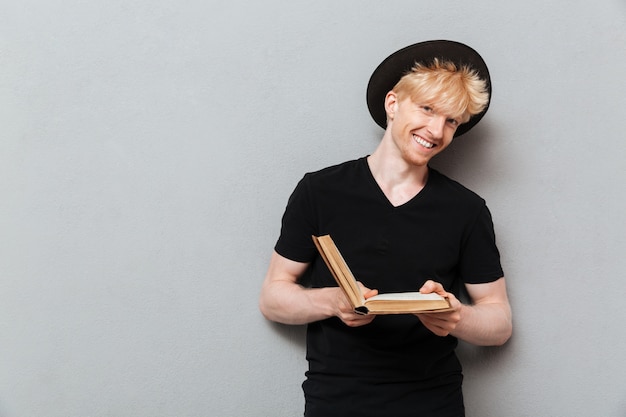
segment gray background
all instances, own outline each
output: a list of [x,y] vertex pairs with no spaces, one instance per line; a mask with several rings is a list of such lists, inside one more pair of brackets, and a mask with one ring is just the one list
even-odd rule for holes
[[258,293],[288,196],[304,172],[368,154],[375,148],[383,132],[369,119],[364,99],[366,82],[375,66],[392,51],[419,40],[443,38],[464,41],[480,51],[493,72],[494,95],[491,109],[479,127],[460,139],[434,165],[485,197],[493,213],[515,315],[514,336],[504,348],[460,347],[465,370],[468,417],[511,416],[626,416],[625,244],[625,209],[626,5],[622,0],[503,2],[499,0],[422,2],[412,1],[230,1],[4,0],[0,10],[0,417],[37,416],[296,416],[302,413],[301,381],[305,370],[303,328],[267,323],[257,310]]

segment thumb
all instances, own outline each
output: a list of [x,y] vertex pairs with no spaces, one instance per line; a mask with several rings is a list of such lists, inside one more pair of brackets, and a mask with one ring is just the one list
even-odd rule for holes
[[374,296],[378,294],[378,290],[376,289],[367,289],[363,294],[364,298],[367,299]]

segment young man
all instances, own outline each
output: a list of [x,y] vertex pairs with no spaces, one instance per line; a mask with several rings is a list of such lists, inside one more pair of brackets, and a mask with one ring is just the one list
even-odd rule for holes
[[[449,145],[454,137],[470,130],[484,115],[490,103],[491,86],[488,70],[481,57],[468,46],[452,41],[430,41],[411,45],[391,55],[376,68],[368,84],[367,98],[371,116],[386,132],[372,155],[305,175],[291,196],[283,217],[282,227],[261,292],[260,309],[267,319],[288,324],[307,324],[307,356],[309,367],[303,387],[305,398],[305,416],[456,417],[464,416],[461,366],[454,352],[458,338],[477,345],[501,345],[509,339],[512,329],[510,308],[490,214],[482,198],[428,166],[429,161]],[[356,315],[318,254],[310,236],[330,234],[362,286],[366,299],[378,292],[431,291],[449,297],[453,308],[450,312],[410,315]],[[464,305],[457,299],[463,285],[472,303]],[[308,269],[310,284],[304,286],[299,280]]]

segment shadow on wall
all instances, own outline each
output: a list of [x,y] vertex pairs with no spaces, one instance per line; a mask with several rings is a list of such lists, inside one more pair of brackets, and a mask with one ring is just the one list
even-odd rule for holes
[[[467,134],[455,139],[449,147],[441,154],[435,157],[431,162],[431,166],[448,176],[464,184],[463,179],[469,177],[473,180],[480,180],[480,176],[485,175],[484,182],[493,177],[489,175],[496,171],[497,161],[491,159],[493,144],[500,140],[501,132],[497,132],[495,128],[491,128],[488,121],[484,120]],[[379,126],[371,126],[371,141],[372,145],[370,153],[378,146],[384,132]]]
[[273,322],[269,322],[270,325],[274,334],[278,336],[290,344],[299,348],[304,351],[306,344],[306,325],[287,325]]
[[468,133],[460,137],[455,139],[449,147],[432,161],[431,166],[448,176],[459,181],[465,185],[463,181],[464,178],[487,175],[483,181],[487,181],[494,169],[496,161],[489,159],[492,153],[490,148],[497,137],[495,130],[489,128],[489,124],[484,121]]

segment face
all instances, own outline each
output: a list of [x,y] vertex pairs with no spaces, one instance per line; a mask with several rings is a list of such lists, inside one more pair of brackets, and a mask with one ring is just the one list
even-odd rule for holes
[[394,144],[404,160],[413,165],[424,166],[436,155],[443,151],[452,141],[459,123],[458,119],[442,113],[437,110],[436,104],[428,103],[417,103],[408,98],[399,101],[396,93],[392,91],[387,95],[385,103],[388,117],[388,131]]

